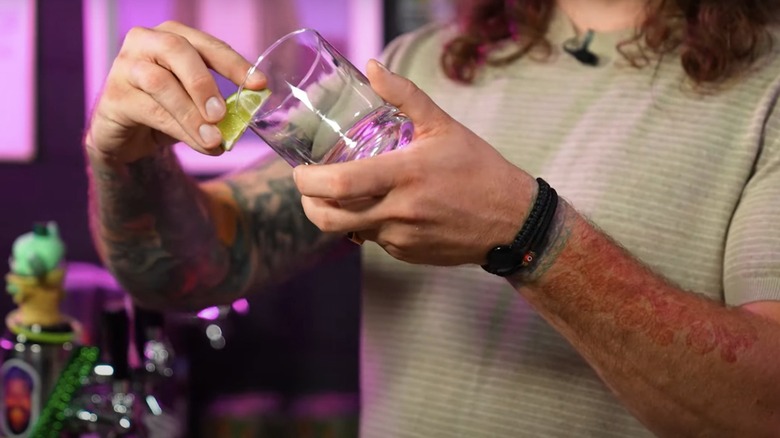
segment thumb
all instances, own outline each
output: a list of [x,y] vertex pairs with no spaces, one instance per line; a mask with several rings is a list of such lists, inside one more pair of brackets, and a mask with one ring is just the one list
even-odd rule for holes
[[446,113],[434,103],[430,97],[421,90],[411,81],[399,75],[393,73],[378,61],[373,59],[368,62],[367,69],[367,76],[372,87],[377,94],[387,102],[396,107],[412,120],[418,133],[429,130],[443,122],[448,117]]

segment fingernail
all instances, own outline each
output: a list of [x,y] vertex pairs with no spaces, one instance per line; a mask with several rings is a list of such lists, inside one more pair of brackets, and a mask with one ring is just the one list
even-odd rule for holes
[[199,133],[205,145],[212,145],[218,143],[223,139],[220,132],[216,126],[208,124],[202,124],[199,128]]
[[249,79],[253,81],[258,82],[265,81],[265,75],[261,72],[256,69],[253,68],[251,72],[250,71]]
[[217,97],[212,97],[207,100],[205,107],[207,117],[213,120],[220,120],[224,116],[226,108],[222,99]]
[[383,70],[386,72],[391,73],[392,73],[385,65],[377,60],[375,60],[376,64]]

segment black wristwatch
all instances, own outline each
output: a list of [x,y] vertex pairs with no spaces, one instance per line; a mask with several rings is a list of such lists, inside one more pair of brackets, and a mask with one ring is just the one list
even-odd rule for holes
[[513,241],[509,244],[497,246],[488,251],[486,258],[488,262],[481,267],[488,272],[500,276],[508,276],[530,266],[540,257],[543,244],[557,207],[558,199],[557,192],[545,181],[541,178],[537,178],[538,188],[537,196],[527,218]]

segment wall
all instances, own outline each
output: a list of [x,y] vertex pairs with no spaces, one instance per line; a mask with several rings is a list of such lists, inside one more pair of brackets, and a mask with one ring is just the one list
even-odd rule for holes
[[[206,375],[216,382],[221,375],[244,390],[281,392],[291,398],[312,393],[340,394],[357,399],[359,279],[359,254],[354,252],[308,272],[288,285],[250,297],[253,312],[264,313],[257,318],[246,317],[236,322],[243,328],[244,337],[235,336],[221,356],[215,351],[206,349],[205,354],[211,360],[225,359],[235,374],[207,370]],[[29,230],[34,221],[57,220],[68,249],[68,260],[98,262],[89,236],[87,216],[87,182],[84,169],[81,141],[84,124],[85,95],[82,2],[78,0],[38,0],[38,36],[37,121],[38,159],[32,164],[0,164],[0,258],[9,256],[13,239]],[[0,315],[4,315],[11,307],[9,296],[0,291]],[[357,405],[349,405],[347,414],[354,419],[357,413]],[[241,363],[254,365],[247,373],[241,374]],[[264,376],[274,376],[274,370],[284,371],[284,379]],[[6,111],[13,110],[13,102],[6,102]],[[205,340],[203,333],[199,333],[199,342]]]
[[[83,122],[83,55],[81,37],[81,1],[39,0],[37,23],[38,27],[37,129],[38,157],[33,164],[18,164],[0,163],[0,259],[8,258],[13,240],[19,235],[28,231],[34,221],[57,220],[68,247],[68,257],[74,260],[97,261],[89,238],[86,209],[86,178],[82,163],[81,141]],[[6,310],[10,301],[5,293],[0,293],[1,310]],[[5,111],[13,111],[13,102],[4,102]],[[2,84],[5,88],[14,84]]]
[[[166,20],[175,20],[199,29],[225,41],[246,58],[253,61],[264,49],[281,36],[301,27],[311,27],[317,29],[337,48],[353,59],[361,69],[369,57],[376,56],[381,46],[380,17],[379,0],[297,0],[280,3],[276,0],[231,0],[229,4],[222,0],[83,0],[85,5],[85,22],[86,26],[85,53],[87,61],[87,106],[97,97],[97,93],[126,32],[134,26],[153,27]],[[232,151],[217,158],[203,156],[183,144],[176,145],[175,150],[185,168],[191,173],[206,175],[221,174],[274,153],[259,138],[250,134],[242,137]],[[236,86],[221,76],[215,75],[222,94],[226,96],[236,90]],[[371,20],[372,14],[378,16]]]

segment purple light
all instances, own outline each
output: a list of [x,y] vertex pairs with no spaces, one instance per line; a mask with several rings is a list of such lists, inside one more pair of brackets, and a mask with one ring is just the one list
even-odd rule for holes
[[216,306],[203,309],[197,313],[198,318],[211,321],[218,319],[220,315],[220,309]]
[[[377,56],[382,47],[382,2],[374,0],[333,0],[329,1],[305,0],[284,3],[284,8],[272,0],[231,0],[229,8],[224,7],[225,2],[220,0],[82,0],[84,16],[85,99],[87,117],[91,114],[91,105],[96,101],[117,51],[127,31],[136,26],[153,27],[168,19],[174,19],[216,36],[226,42],[248,59],[253,60],[276,38],[293,29],[304,27],[316,28],[332,43],[349,57],[359,69],[363,69],[368,59]],[[232,151],[217,158],[198,153],[181,142],[173,147],[185,170],[197,174],[219,174],[242,168],[248,163],[274,157],[275,153],[253,134],[246,134]],[[34,1],[0,2],[0,4],[36,5]],[[7,141],[0,145],[0,153],[6,145],[16,145],[19,141]],[[25,74],[18,79],[30,78],[30,84],[34,85],[33,74]],[[434,0],[432,4],[449,3],[445,0]],[[5,101],[16,102],[20,100],[8,97]],[[16,120],[10,116],[4,116],[5,120]],[[223,91],[223,93],[233,92],[235,88]],[[20,83],[10,79],[6,83]],[[29,14],[33,23],[36,16]],[[4,71],[0,67],[0,78]],[[11,132],[21,132],[18,128]],[[6,93],[14,91],[9,88]]]
[[0,348],[4,349],[5,350],[12,350],[14,345],[10,340],[6,339],[1,339],[0,342]]
[[2,28],[2,38],[0,38],[0,80],[4,84],[3,91],[4,113],[0,120],[0,160],[27,162],[33,159],[36,153],[35,135],[36,71],[36,2],[7,1],[0,3],[0,21]]
[[249,304],[247,300],[243,298],[241,298],[232,303],[232,307],[236,312],[243,315],[248,313],[249,311]]

